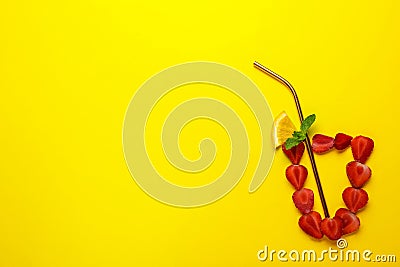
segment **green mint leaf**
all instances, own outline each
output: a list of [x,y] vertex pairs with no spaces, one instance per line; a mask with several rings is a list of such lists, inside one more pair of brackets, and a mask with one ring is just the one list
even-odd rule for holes
[[292,137],[301,141],[305,139],[306,137],[305,133],[304,133],[300,131],[296,131],[294,132],[293,132],[292,136],[294,136]]
[[285,143],[285,145],[284,143],[286,149],[288,150],[292,148],[293,147],[297,146],[298,144],[302,142],[302,141],[296,138],[288,138]]
[[315,122],[316,116],[315,114],[311,114],[313,115],[309,115],[307,118],[306,117],[303,121],[300,128],[301,132],[305,133],[303,134],[305,135],[313,123]]
[[302,142],[306,139],[307,132],[316,119],[316,115],[315,114],[311,114],[313,115],[310,115],[306,118],[303,121],[300,128],[300,131],[294,131],[292,135],[292,137],[287,139],[284,145],[286,149],[290,149],[296,146]]

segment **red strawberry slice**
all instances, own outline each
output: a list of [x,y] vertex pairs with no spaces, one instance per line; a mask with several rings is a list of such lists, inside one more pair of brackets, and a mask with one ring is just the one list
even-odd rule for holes
[[334,138],[320,134],[317,134],[313,136],[312,141],[312,150],[316,153],[321,154],[326,152],[330,150],[334,145]]
[[353,162],[348,163],[346,167],[346,172],[350,182],[354,188],[360,188],[370,179],[371,175],[371,170],[367,165],[360,163],[356,161],[351,161]]
[[337,133],[334,140],[334,147],[338,150],[343,150],[350,146],[351,142],[353,138],[351,136],[341,133]]
[[337,210],[335,214],[335,217],[341,218],[343,223],[343,229],[342,227],[343,233],[343,235],[347,234],[352,233],[358,230],[360,226],[360,221],[358,217],[353,213],[347,209],[343,208],[341,208]]
[[303,186],[308,174],[307,168],[301,165],[290,165],[286,170],[286,177],[289,182],[293,185],[296,190],[300,190]]
[[302,230],[309,235],[315,238],[320,239],[324,236],[323,235],[320,228],[321,220],[321,216],[318,212],[314,211],[310,211],[312,212],[305,214],[301,216],[298,222],[299,225]]
[[322,220],[321,225],[321,229],[322,233],[326,235],[329,239],[334,240],[341,238],[342,234],[343,223],[341,219],[337,217],[333,217],[335,218],[326,218]]
[[365,206],[367,204],[368,200],[368,195],[366,191],[362,189],[357,189],[352,187],[348,187],[343,191],[342,196],[343,200],[347,207],[351,212],[355,213]]
[[361,163],[365,163],[369,157],[373,150],[374,146],[374,141],[370,138],[363,136],[356,136],[351,142],[352,153],[355,160],[360,162]]
[[299,210],[302,214],[306,214],[310,212],[312,210],[314,203],[314,195],[312,190],[305,188],[298,190],[293,193],[292,198],[295,205]]
[[298,165],[304,152],[305,148],[304,143],[302,142],[288,150],[286,149],[285,145],[281,146],[283,151],[293,164]]

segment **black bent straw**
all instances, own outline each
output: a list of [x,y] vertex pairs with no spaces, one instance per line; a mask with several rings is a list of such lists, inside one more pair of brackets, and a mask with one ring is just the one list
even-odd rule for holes
[[[259,63],[255,61],[253,64],[255,68],[272,77],[283,84],[288,87],[292,94],[293,95],[300,120],[300,122],[303,122],[304,118],[298,97],[296,92],[294,88],[287,80]],[[319,194],[322,204],[324,212],[325,217],[328,218],[330,217],[326,202],[323,191],[319,176],[316,165],[313,152],[311,148],[311,142],[307,134],[305,140],[307,151],[309,155],[313,171]]]

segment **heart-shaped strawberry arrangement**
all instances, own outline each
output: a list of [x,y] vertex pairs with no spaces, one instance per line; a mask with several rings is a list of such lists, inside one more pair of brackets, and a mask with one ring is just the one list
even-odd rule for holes
[[345,189],[342,194],[343,201],[347,208],[339,208],[336,212],[334,217],[322,219],[320,213],[312,210],[314,205],[314,194],[312,190],[307,188],[302,188],[308,175],[307,167],[299,164],[305,149],[304,142],[300,140],[293,145],[297,135],[300,136],[300,132],[294,132],[293,138],[289,138],[286,142],[293,142],[289,149],[287,149],[286,143],[281,148],[292,164],[286,168],[286,178],[293,186],[296,191],[292,195],[293,202],[302,215],[299,220],[298,224],[303,231],[314,238],[321,239],[325,235],[332,240],[336,240],[340,238],[344,235],[352,233],[358,230],[360,226],[360,221],[357,214],[361,209],[365,207],[368,201],[368,193],[362,188],[371,176],[371,169],[365,163],[371,154],[374,147],[374,143],[372,139],[364,136],[358,136],[353,139],[351,136],[339,132],[334,138],[325,135],[319,134],[314,135],[312,139],[312,152],[319,154],[323,154],[334,148],[338,150],[343,150],[351,146],[354,161],[347,164],[346,171],[349,180],[352,186]]

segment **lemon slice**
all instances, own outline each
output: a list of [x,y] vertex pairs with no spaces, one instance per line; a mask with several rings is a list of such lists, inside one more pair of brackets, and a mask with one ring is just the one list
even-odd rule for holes
[[293,123],[288,116],[285,111],[283,111],[276,117],[274,121],[273,134],[273,139],[275,143],[275,148],[277,148],[283,144],[287,139],[287,138],[292,137],[293,133],[296,129]]

